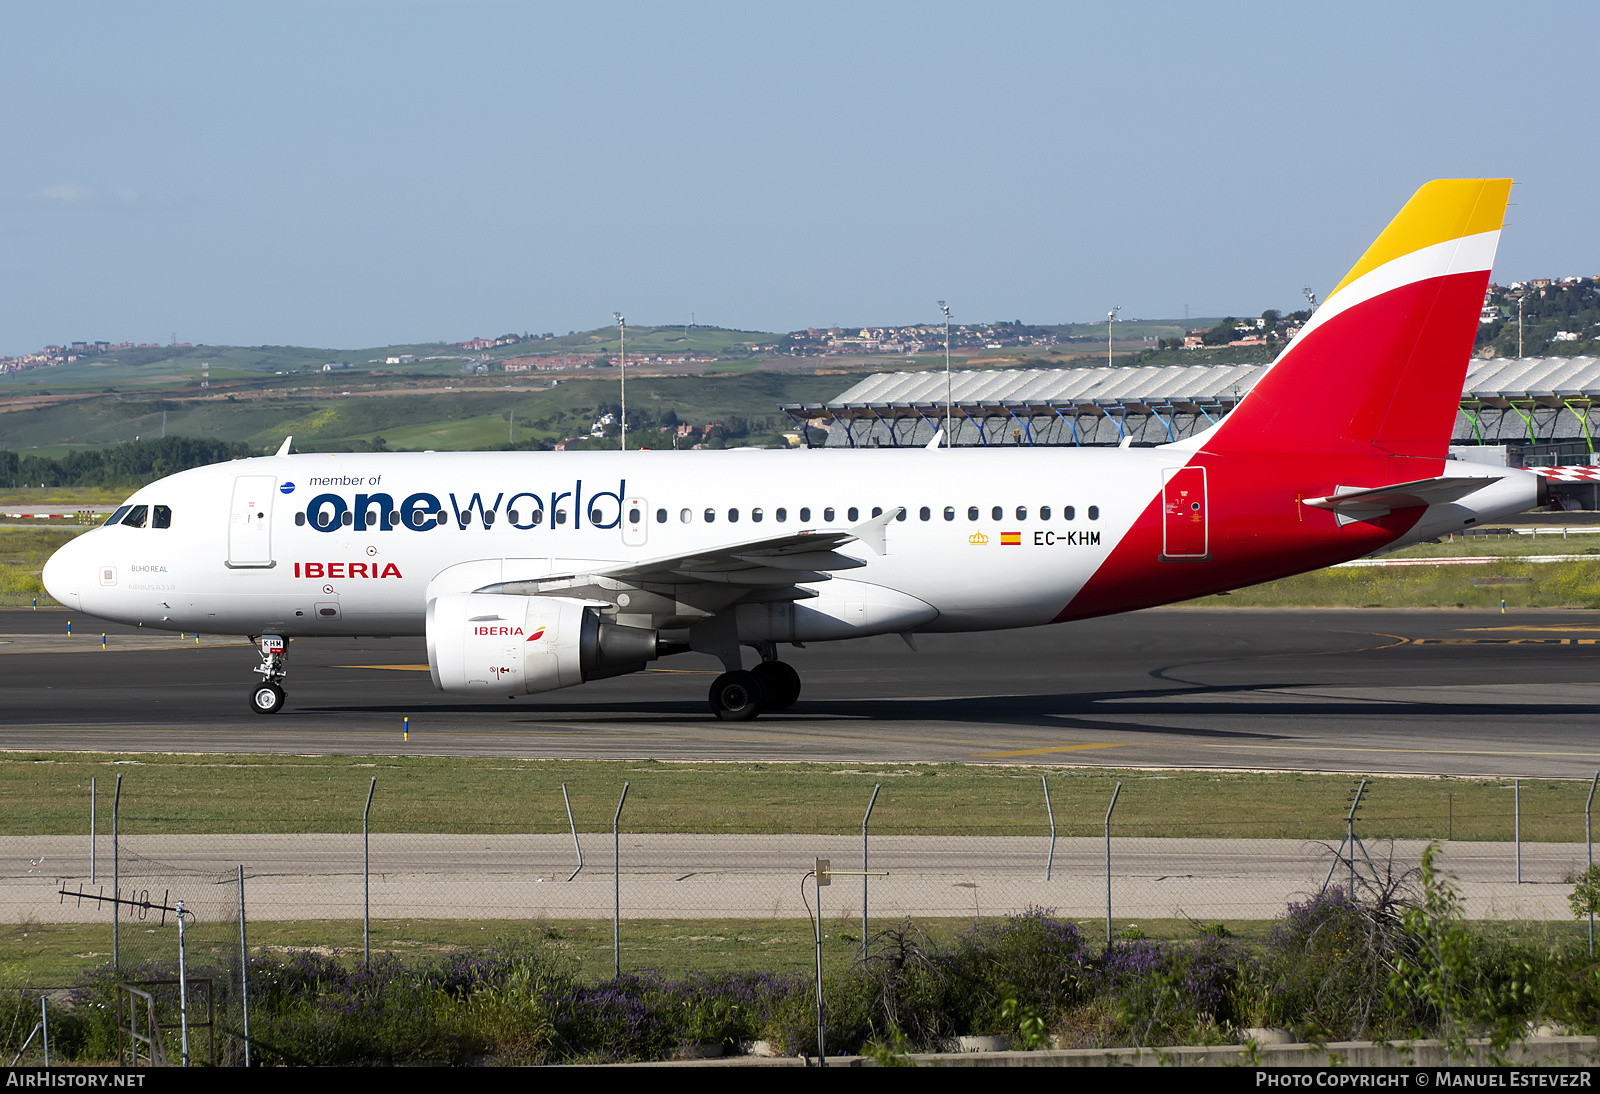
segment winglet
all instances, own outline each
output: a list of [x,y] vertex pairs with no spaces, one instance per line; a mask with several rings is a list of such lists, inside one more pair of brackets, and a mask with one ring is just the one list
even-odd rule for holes
[[293,437],[289,434],[285,439],[276,453],[276,456],[286,456],[290,454],[291,445]]
[[886,554],[886,525],[897,518],[905,511],[903,507],[895,507],[849,529],[849,534],[865,544],[880,556]]

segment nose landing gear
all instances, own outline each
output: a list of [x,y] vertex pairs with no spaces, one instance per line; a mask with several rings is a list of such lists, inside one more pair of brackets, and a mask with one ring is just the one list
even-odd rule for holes
[[263,662],[254,670],[263,677],[262,681],[250,690],[250,708],[258,714],[273,714],[281,709],[286,699],[286,692],[282,685],[287,669],[287,641],[278,635],[261,635],[258,643]]

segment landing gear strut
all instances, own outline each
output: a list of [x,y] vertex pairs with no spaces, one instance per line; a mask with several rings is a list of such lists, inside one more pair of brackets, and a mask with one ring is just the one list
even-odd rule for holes
[[261,635],[258,643],[263,662],[254,670],[262,676],[262,681],[250,690],[250,708],[258,714],[272,714],[281,710],[286,698],[286,692],[282,685],[287,671],[287,644],[284,638],[274,635]]

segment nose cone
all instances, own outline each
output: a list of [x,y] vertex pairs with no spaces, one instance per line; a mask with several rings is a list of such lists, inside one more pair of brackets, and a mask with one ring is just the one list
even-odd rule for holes
[[93,576],[82,561],[82,552],[75,540],[65,545],[52,555],[43,569],[42,580],[46,590],[57,601],[75,610],[82,610],[81,591],[86,581]]

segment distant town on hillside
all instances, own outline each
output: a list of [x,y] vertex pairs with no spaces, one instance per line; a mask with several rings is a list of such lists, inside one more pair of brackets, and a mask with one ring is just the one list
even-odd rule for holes
[[[682,337],[662,336],[629,352],[629,360],[642,365],[692,365],[760,357],[827,357],[918,354],[944,350],[946,326],[926,323],[909,325],[811,327],[782,334],[701,326],[642,328],[661,335],[682,329]],[[1566,276],[1490,285],[1484,300],[1475,352],[1479,356],[1573,356],[1600,353],[1600,277]],[[506,334],[435,345],[439,354],[389,353],[360,362],[369,365],[404,365],[455,358],[465,361],[464,373],[554,371],[610,365],[621,349],[615,327],[583,332]],[[1226,317],[1197,326],[1178,320],[1128,320],[1112,324],[1110,333],[1125,344],[1134,328],[1144,346],[1123,349],[1120,364],[1136,364],[1150,352],[1181,349],[1274,347],[1291,340],[1311,314],[1310,308],[1286,313],[1271,308],[1254,317]],[[967,357],[986,350],[1105,345],[1109,323],[1031,324],[1019,320],[948,325],[949,348]],[[0,356],[0,375],[57,366],[112,353],[157,356],[170,351],[198,348],[175,337],[169,344],[95,340],[69,341],[17,356]],[[715,352],[690,348],[691,335],[717,334]],[[320,366],[328,371],[355,366],[347,357]],[[1152,328],[1170,329],[1170,335],[1152,335]]]

